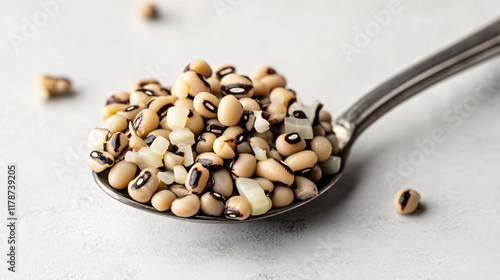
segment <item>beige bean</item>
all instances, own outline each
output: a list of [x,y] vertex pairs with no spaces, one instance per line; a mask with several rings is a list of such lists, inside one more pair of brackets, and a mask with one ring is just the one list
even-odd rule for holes
[[154,194],[152,198],[151,199],[151,203],[153,207],[157,210],[162,212],[170,209],[173,202],[177,197],[174,193],[169,190],[161,190]]
[[306,150],[295,153],[286,158],[284,161],[291,169],[294,172],[302,172],[307,171],[313,168],[316,163],[318,162],[318,158],[315,152],[309,150]]
[[270,93],[269,86],[265,83],[259,80],[253,80],[254,91],[253,98],[258,98],[262,99],[264,98],[268,98]]
[[254,177],[253,179],[257,180],[260,186],[264,191],[266,195],[270,194],[274,189],[274,184],[269,180],[265,178],[261,177]]
[[416,191],[412,189],[400,189],[396,194],[394,198],[394,207],[397,212],[401,214],[410,214],[414,212],[418,209],[420,202],[420,194]]
[[155,79],[149,78],[145,78],[147,79],[142,79],[138,80],[131,85],[131,87],[130,91],[133,92],[137,90],[138,89],[142,88],[147,85],[150,84],[159,84],[157,85],[161,84]]
[[148,108],[154,111],[158,116],[161,119],[167,115],[167,111],[170,107],[174,106],[175,100],[172,96],[159,96],[149,100],[147,104],[146,103],[145,108]]
[[244,110],[252,111],[253,110],[258,111],[262,110],[262,108],[258,101],[255,99],[247,97],[243,97],[245,98],[240,98],[239,101],[241,104]]
[[223,196],[222,195],[215,192],[208,192],[204,194],[203,194],[200,199],[201,205],[201,211],[205,214],[211,216],[220,216],[224,213],[225,205],[225,200]]
[[144,106],[142,105],[131,105],[116,113],[118,115],[124,116],[126,118],[130,121],[131,121],[136,117],[138,113],[144,109]]
[[187,98],[185,99],[177,99],[174,103],[175,106],[180,107],[184,107],[189,109],[190,110],[195,110],[194,108],[194,104],[192,99],[187,99]]
[[277,73],[275,69],[269,66],[257,66],[259,67],[255,67],[250,76],[253,81],[257,81],[261,79],[266,76],[275,74]]
[[306,143],[304,139],[297,133],[295,132],[290,132],[292,133],[282,134],[277,138],[275,143],[276,147],[276,148],[280,154],[286,157],[287,157],[298,152],[303,151],[306,147]]
[[156,174],[152,169],[146,168],[140,172],[138,176],[129,183],[128,188],[128,192],[131,198],[139,202],[144,203],[148,202],[156,191],[159,185],[159,181]]
[[231,162],[229,166],[230,169],[233,176],[236,178],[240,177],[241,178],[249,178],[253,176],[256,169],[257,162],[254,156],[250,154],[246,153],[241,153],[236,156]]
[[214,142],[213,149],[215,153],[219,156],[224,159],[231,159],[235,157],[237,145],[236,147],[236,141],[232,138],[225,136],[219,136]]
[[106,104],[106,105],[115,104],[129,104],[130,100],[130,94],[126,92],[119,92],[112,95],[107,99]]
[[259,133],[255,132],[250,135],[250,138],[255,137],[259,137],[263,139],[267,142],[272,142],[274,137],[272,131],[268,130],[262,133]]
[[197,153],[212,152],[213,152],[213,144],[215,140],[218,137],[214,134],[209,132],[205,132],[198,136],[195,148]]
[[138,14],[141,19],[146,20],[153,20],[157,18],[158,18],[159,14],[157,9],[153,2],[142,2],[138,7]]
[[106,144],[105,145],[105,150],[116,158],[127,148],[129,143],[129,139],[125,134],[121,132],[116,132],[118,133],[113,134]]
[[108,181],[110,185],[114,188],[118,190],[122,190],[128,187],[129,182],[134,179],[137,171],[137,165],[133,163],[125,161],[126,160],[121,160],[113,165],[110,170],[108,176]]
[[333,132],[333,127],[331,123],[325,122],[320,122],[320,124],[323,128],[325,132],[326,135],[332,134]]
[[260,81],[264,83],[268,86],[269,90],[271,91],[276,88],[280,87],[285,88],[286,86],[286,80],[284,77],[284,76],[278,74],[274,74],[272,75],[268,75],[261,78]]
[[175,154],[171,152],[167,152],[164,154],[163,161],[164,165],[167,169],[172,171],[174,170],[174,166],[181,165],[183,164],[184,159],[182,156]]
[[196,157],[195,162],[199,163],[209,170],[216,170],[220,169],[224,165],[224,161],[221,157],[216,154],[212,152],[203,152],[205,153],[201,153]]
[[251,211],[251,206],[248,200],[245,198],[241,196],[233,196],[226,201],[226,207],[224,213],[226,218],[230,219],[239,220],[243,220],[247,219],[250,215]]
[[184,184],[174,184],[169,187],[169,190],[175,194],[178,198],[180,198],[184,197],[189,194],[189,191]]
[[294,189],[295,197],[299,200],[307,200],[317,195],[318,191],[315,183],[312,181],[304,177],[300,176],[295,176],[295,184],[296,188]]
[[313,134],[315,137],[318,136],[323,136],[323,138],[326,134],[326,132],[324,128],[319,124],[313,127]]
[[235,96],[231,95],[226,95],[220,100],[219,104],[218,113],[217,117],[220,123],[225,126],[232,126],[237,125],[241,118],[243,114],[243,108],[241,104]]
[[227,128],[226,128],[222,135],[230,138],[235,140],[237,144],[238,144],[244,141],[245,136],[244,134],[245,132],[243,128],[239,126],[232,126]]
[[205,122],[203,118],[200,114],[193,110],[190,110],[190,113],[188,114],[187,127],[195,136],[198,136],[204,130],[205,126]]
[[282,161],[283,158],[282,157],[278,151],[273,149],[272,149],[268,151],[266,155],[268,159],[269,158],[272,158],[277,160]]
[[254,92],[252,81],[248,77],[236,74],[228,74],[222,78],[220,84],[222,93],[226,95],[233,95],[238,98],[248,97],[252,97]]
[[274,103],[278,103],[282,104],[286,107],[285,110],[291,103],[295,102],[296,98],[295,94],[293,91],[283,88],[279,87],[272,90],[269,97],[270,97],[271,104]]
[[[271,102],[270,104],[266,106],[266,111],[269,115],[266,120],[270,123],[278,123],[283,121],[286,116],[287,110],[286,106],[284,104],[280,103],[275,103]],[[262,116],[266,118],[264,115]]]
[[140,105],[145,106],[148,101],[154,97],[157,96],[153,91],[147,89],[141,88],[139,88],[131,93],[130,96],[130,105]]
[[187,176],[185,183],[186,188],[192,193],[198,194],[202,193],[206,186],[210,175],[209,170],[206,168],[200,163],[195,163],[190,169]]
[[135,134],[140,137],[145,137],[152,131],[158,128],[159,124],[159,119],[157,115],[153,110],[149,109],[143,109],[134,119],[132,122],[132,128]]
[[236,68],[232,65],[224,64],[226,65],[221,65],[215,68],[213,73],[214,77],[220,80],[225,76],[229,74],[236,74]]
[[320,166],[316,164],[311,170],[303,174],[305,176],[309,179],[315,183],[318,183],[321,179],[323,174],[322,170]]
[[176,96],[180,99],[187,98],[187,96],[192,96],[192,97],[196,96],[199,92],[211,92],[210,85],[202,75],[193,71],[186,71],[179,76],[172,88],[172,94]]
[[114,158],[111,154],[107,152],[97,151],[91,151],[87,159],[88,166],[95,172],[98,173],[102,172],[106,170],[114,165]]
[[200,209],[201,205],[201,203],[199,197],[195,194],[188,194],[182,198],[178,198],[174,200],[171,206],[171,210],[174,215],[181,217],[191,217],[197,214]]
[[292,170],[285,162],[277,160],[273,158],[268,158],[268,159],[257,162],[256,170],[255,172],[256,176],[263,177],[277,184],[288,186],[290,186],[293,182],[294,175]]
[[128,120],[126,117],[116,114],[111,116],[105,120],[100,124],[98,128],[104,128],[109,130],[111,134],[115,134],[117,132],[122,132],[126,130],[128,126]]
[[323,109],[324,110],[320,110],[319,114],[319,118],[320,122],[323,122],[332,123],[332,119],[333,120],[329,112],[328,111]]
[[326,137],[322,136],[316,136],[311,140],[310,144],[311,150],[315,152],[318,158],[319,163],[328,159],[332,153],[332,147],[329,140]]
[[248,141],[243,141],[243,142],[238,144],[237,147],[237,153],[239,154],[246,153],[250,154],[254,152],[253,151]]
[[112,103],[108,105],[107,105],[101,109],[100,114],[101,121],[102,120],[104,120],[124,109],[128,107],[128,105],[119,103]]
[[213,95],[218,96],[222,95],[222,94],[220,86],[220,80],[217,78],[213,76],[209,78],[208,77],[207,82],[208,82],[210,86],[211,92]]
[[291,188],[282,186],[275,186],[274,190],[273,191],[270,196],[272,203],[273,208],[281,208],[290,205],[294,200],[294,192]]
[[333,134],[329,134],[331,135],[327,135],[326,137],[329,141],[331,145],[332,149],[332,155],[333,155],[337,156],[339,153],[339,143],[337,137]]
[[184,72],[189,71],[191,71],[190,70],[200,74],[205,78],[207,78],[207,79],[212,76],[212,70],[208,63],[206,61],[202,60],[194,60],[185,67]]
[[141,148],[146,147],[148,146],[146,142],[141,138],[137,136],[133,135],[129,138],[129,147],[133,149],[133,151],[139,151]]
[[205,130],[214,134],[217,136],[221,136],[225,129],[224,125],[221,124],[218,120],[219,119],[208,119],[205,125]]
[[71,81],[68,79],[63,77],[59,77],[43,75],[36,78],[35,83],[37,87],[39,96],[43,100],[47,100],[51,97],[62,96],[70,94],[72,89],[71,86]]
[[234,183],[232,178],[229,172],[225,169],[221,169],[212,173],[212,177],[213,181],[212,191],[221,194],[223,197],[228,198],[232,195],[234,188]]
[[219,104],[219,100],[216,96],[211,93],[205,92],[201,92],[195,96],[193,100],[193,106],[196,111],[197,112],[202,116],[206,118],[216,118]]

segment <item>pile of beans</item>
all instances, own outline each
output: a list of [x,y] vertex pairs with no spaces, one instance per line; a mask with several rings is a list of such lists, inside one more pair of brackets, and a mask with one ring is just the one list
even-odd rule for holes
[[130,93],[122,92],[110,96],[101,112],[102,123],[90,133],[88,164],[93,171],[107,177],[109,183],[113,188],[127,192],[130,197],[140,203],[150,204],[159,211],[170,211],[177,216],[190,217],[195,215],[224,216],[229,219],[245,220],[252,215],[261,215],[273,208],[285,207],[297,201],[307,200],[319,194],[316,185],[324,175],[332,175],[338,173],[341,163],[337,139],[332,129],[333,123],[330,114],[322,108],[322,104],[316,101],[309,105],[302,104],[293,90],[287,89],[285,77],[269,66],[257,67],[250,77],[238,74],[234,65],[225,65],[212,69],[204,60],[197,60],[188,64],[172,86],[162,87],[158,81],[151,79],[140,80],[132,86]]

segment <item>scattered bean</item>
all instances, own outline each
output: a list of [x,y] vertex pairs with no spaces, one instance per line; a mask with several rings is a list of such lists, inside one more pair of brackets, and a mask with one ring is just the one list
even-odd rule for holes
[[394,207],[398,213],[403,214],[410,214],[414,212],[419,207],[420,201],[420,194],[416,191],[412,189],[400,189],[396,194],[394,198]]

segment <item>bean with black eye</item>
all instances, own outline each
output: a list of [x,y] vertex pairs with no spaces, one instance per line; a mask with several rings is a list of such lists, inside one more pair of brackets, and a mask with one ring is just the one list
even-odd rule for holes
[[274,149],[270,149],[267,153],[267,155],[266,153],[267,158],[271,158],[281,161],[283,159],[279,152],[278,151]]
[[179,76],[172,88],[172,94],[178,97],[176,98],[184,99],[190,96],[194,97],[201,92],[211,92],[210,85],[202,75],[193,71],[186,71]]
[[270,75],[277,74],[276,70],[273,68],[269,66],[258,66],[252,71],[251,76],[250,76],[253,81],[256,81],[261,79],[266,76]]
[[148,202],[156,191],[159,185],[159,181],[156,174],[152,169],[146,168],[140,172],[138,176],[129,183],[128,188],[128,193],[131,198],[139,202],[144,203]]
[[[271,102],[266,108],[265,112],[267,112],[270,116],[266,119],[271,123],[273,123],[282,122],[286,116],[287,110],[286,106],[285,105],[281,103]],[[270,121],[271,115],[274,121]]]
[[102,108],[100,112],[100,116],[101,120],[104,120],[115,114],[124,109],[128,107],[128,105],[119,103],[111,103]]
[[227,136],[219,136],[214,142],[213,149],[215,153],[219,156],[224,159],[231,159],[235,157],[236,153],[237,143],[236,145],[236,140]]
[[87,159],[87,162],[89,166],[94,172],[99,173],[113,166],[114,164],[114,158],[110,153],[101,151],[91,151]]
[[259,137],[263,139],[267,142],[272,142],[273,140],[273,132],[269,130],[266,131],[262,133],[255,132],[253,133],[249,136],[250,138],[255,137]]
[[200,209],[201,205],[200,199],[199,199],[198,195],[194,194],[187,194],[186,196],[179,198],[175,199],[172,204],[171,206],[171,210],[173,214],[179,217],[191,217],[197,214]]
[[229,198],[226,202],[224,214],[226,218],[230,219],[239,220],[243,220],[247,219],[250,215],[251,211],[251,206],[249,202],[245,197],[241,196],[232,196],[234,197]]
[[106,119],[100,124],[98,128],[104,128],[109,130],[111,134],[115,134],[117,132],[122,132],[126,130],[128,126],[128,120],[126,117],[116,114],[115,114]]
[[217,78],[213,76],[209,78],[208,77],[207,82],[208,82],[210,86],[211,92],[213,95],[218,96],[222,95],[222,94],[220,86],[220,80]]
[[252,137],[249,139],[249,143],[253,149],[254,148],[257,147],[268,152],[270,149],[269,142],[264,139],[260,137],[254,136],[256,137]]
[[320,166],[316,164],[312,169],[302,174],[302,175],[306,177],[315,183],[318,183],[321,179],[323,174],[322,170]]
[[221,89],[223,94],[228,95],[233,95],[238,98],[247,97],[252,97],[254,92],[252,81],[248,77],[236,74],[228,74],[222,78],[220,83]]
[[153,110],[149,109],[144,109],[136,116],[132,122],[132,128],[135,134],[140,137],[146,137],[148,133],[158,128],[159,124],[159,120],[158,116]]
[[213,144],[215,140],[218,137],[214,134],[209,132],[205,132],[205,133],[200,134],[197,139],[195,146],[196,152],[200,153],[209,152],[213,152]]
[[107,99],[106,104],[106,105],[113,104],[127,104],[131,101],[129,101],[130,97],[130,94],[125,92],[119,92],[112,95]]
[[168,108],[174,106],[175,101],[173,97],[171,96],[158,96],[160,97],[156,97],[149,100],[145,107],[150,109],[154,111],[158,116],[161,119],[166,116]]
[[190,113],[188,114],[187,127],[195,136],[199,135],[204,129],[205,127],[205,123],[203,118],[200,114],[193,110],[190,110]]
[[227,198],[231,196],[233,192],[234,188],[234,183],[232,178],[228,170],[224,169],[220,169],[212,173],[213,183],[213,185],[211,191],[218,193]]
[[260,81],[264,83],[268,86],[269,90],[271,91],[276,88],[280,87],[285,88],[286,86],[286,80],[283,75],[277,74],[271,74],[273,75],[268,75],[261,78]]
[[157,79],[147,78],[145,79],[141,79],[133,83],[131,87],[131,92],[132,92],[138,89],[142,88],[147,85],[150,84],[160,84]]
[[300,176],[295,176],[295,184],[296,188],[294,189],[295,197],[299,200],[307,200],[317,195],[318,191],[315,183],[312,181],[304,177]]
[[293,183],[293,179],[294,177],[292,169],[284,162],[273,158],[269,158],[265,160],[258,161],[255,172],[256,176],[263,177],[271,181],[276,184],[282,185],[289,186]]
[[231,162],[229,166],[230,169],[233,176],[236,178],[240,177],[241,178],[248,178],[252,177],[255,172],[257,162],[254,156],[250,154],[246,153],[241,153],[236,156]]
[[127,148],[129,143],[129,139],[125,134],[121,132],[116,132],[118,133],[113,134],[106,144],[105,145],[105,150],[116,158],[117,157]]
[[190,169],[187,176],[185,184],[186,188],[192,193],[198,194],[202,193],[206,186],[210,175],[209,170],[206,168],[200,163],[195,163]]
[[254,179],[258,182],[260,186],[264,191],[266,195],[270,194],[274,189],[274,184],[269,180],[265,178],[261,177],[256,177],[252,178]]
[[[148,134],[146,138],[150,137],[151,136],[155,138],[159,136],[160,136],[168,140],[170,135],[171,131],[166,129],[155,129]],[[154,141],[154,139],[151,140]]]
[[286,157],[296,153],[302,151],[306,148],[306,143],[304,139],[297,133],[295,132],[290,132],[292,133],[282,134],[277,138],[275,143],[276,147],[276,148],[280,154]]
[[165,96],[170,95],[169,91],[165,88],[161,87],[161,85],[159,84],[148,84],[144,86],[143,85],[142,89],[149,90],[153,92],[154,92],[155,96]]
[[221,136],[225,129],[225,126],[220,123],[218,119],[208,119],[205,125],[205,130],[214,134],[217,136]]
[[270,97],[271,104],[274,103],[279,103],[284,104],[286,108],[297,99],[294,92],[286,89],[284,88],[279,87],[272,90],[269,97]]
[[394,207],[397,212],[401,214],[410,214],[416,211],[419,206],[420,202],[420,194],[414,190],[412,189],[401,189],[401,190],[397,192],[394,198]]
[[290,205],[294,200],[294,192],[291,188],[282,186],[275,186],[274,190],[273,191],[270,196],[272,203],[272,207],[275,208],[281,208]]
[[203,195],[202,195],[200,199],[201,203],[201,211],[205,214],[211,216],[220,216],[224,213],[225,205],[225,199],[221,194],[214,192],[208,192]]
[[255,99],[247,97],[243,97],[245,98],[240,98],[239,101],[241,104],[244,110],[252,111],[253,110],[258,111],[262,110],[260,103]]
[[119,115],[123,116],[129,120],[131,121],[135,118],[138,113],[144,109],[144,106],[142,105],[131,105],[118,112],[116,113]]
[[319,124],[313,127],[313,134],[315,137],[320,136],[325,136],[326,134],[325,129]]
[[332,149],[332,155],[336,155],[336,157],[339,153],[339,143],[337,137],[333,134],[329,134],[331,135],[327,135],[326,137],[329,141],[331,145]]
[[172,192],[179,198],[183,197],[189,194],[189,191],[184,184],[174,184],[169,187],[169,190]]
[[216,154],[212,152],[203,152],[205,153],[201,153],[196,157],[195,162],[199,163],[209,170],[216,170],[220,169],[224,165],[224,161],[221,157]]
[[253,151],[250,145],[247,141],[240,142],[242,143],[237,144],[237,153],[239,154],[246,153],[251,154]]
[[220,123],[225,126],[232,126],[237,125],[241,118],[243,114],[243,109],[241,104],[235,96],[231,95],[226,95],[220,100],[219,105],[217,117]]
[[153,207],[157,210],[162,212],[163,211],[169,210],[173,202],[177,197],[172,191],[168,190],[162,190],[157,192],[156,192],[151,199],[151,203]]
[[174,103],[175,106],[179,107],[183,107],[187,108],[191,110],[195,110],[194,108],[194,104],[192,99],[188,99],[186,98],[184,99],[177,99]]
[[322,136],[316,136],[311,140],[310,144],[311,150],[315,152],[318,158],[319,163],[328,159],[332,153],[332,147],[329,140],[326,137]]
[[143,105],[143,106],[151,99],[156,96],[157,96],[154,91],[142,88],[139,88],[131,93],[130,96],[130,105]]
[[242,127],[243,128],[248,132],[253,130],[255,125],[256,119],[257,121],[257,116],[256,116],[254,111],[246,110],[245,111],[244,109],[243,114],[238,124],[238,126]]
[[315,152],[309,150],[305,150],[293,154],[287,157],[284,161],[291,169],[294,172],[302,172],[307,171],[313,168],[316,163],[318,162],[318,158]]
[[137,165],[131,162],[129,162],[122,160],[115,163],[111,168],[108,175],[108,181],[110,185],[114,188],[118,190],[122,190],[128,187],[129,182],[134,179],[137,171]]
[[239,126],[233,126],[226,128],[222,135],[233,139],[237,142],[235,143],[238,144],[244,141],[245,136],[245,132],[243,128]]
[[264,98],[268,98],[270,93],[269,86],[265,83],[259,80],[253,80],[254,91],[253,98],[258,98],[262,99]]
[[229,74],[236,74],[236,69],[233,65],[225,64],[226,65],[221,65],[215,68],[213,73],[214,77],[215,77],[220,80],[225,76]]
[[211,93],[205,92],[201,92],[195,96],[193,100],[193,106],[196,111],[197,112],[202,116],[206,118],[216,118],[219,104],[219,100],[216,96]]
[[190,63],[185,67],[184,72],[185,72],[190,70],[200,74],[205,78],[207,78],[207,79],[212,76],[212,70],[208,63],[206,61],[202,60],[195,60]]

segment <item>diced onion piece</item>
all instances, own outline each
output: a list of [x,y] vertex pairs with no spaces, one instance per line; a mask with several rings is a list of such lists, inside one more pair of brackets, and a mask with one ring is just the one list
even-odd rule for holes
[[170,144],[168,140],[161,136],[157,136],[150,146],[150,148],[152,152],[163,156],[167,150]]
[[310,105],[302,105],[303,110],[311,124],[312,124],[315,122],[319,112],[323,106],[324,105],[317,100],[316,100]]
[[238,190],[239,194],[244,197],[250,202],[252,210],[250,215],[261,215],[265,213],[271,209],[272,203],[269,202],[268,198],[265,194],[263,189],[260,186],[257,180],[246,178],[237,178],[235,182]]
[[137,152],[132,151],[128,151],[125,155],[125,161],[135,163],[137,162]]
[[195,138],[193,132],[192,132],[187,128],[179,128],[175,129],[169,134],[170,142],[174,145],[186,144],[193,145],[195,142]]
[[174,175],[174,179],[176,183],[180,184],[184,184],[186,180],[187,176],[187,172],[184,166],[180,165],[176,165],[178,166],[174,166],[173,171]]
[[110,132],[108,129],[102,128],[95,128],[89,133],[88,144],[88,148],[91,150],[100,151],[104,151],[104,147],[105,143],[111,136]]
[[263,133],[269,130],[270,125],[269,122],[262,117],[262,111],[254,111],[256,118],[254,126],[257,132],[259,133]]
[[285,132],[288,133],[295,132],[299,134],[302,138],[306,139],[310,139],[314,138],[313,129],[308,119],[301,119],[293,117],[286,117],[284,121],[285,128]]
[[339,172],[341,165],[341,158],[336,156],[330,156],[326,161],[318,163],[321,169],[323,174],[332,175],[336,174]]
[[252,146],[253,151],[255,155],[255,158],[260,161],[261,160],[265,160],[267,159],[266,150],[259,148],[261,147],[256,146]]
[[182,165],[184,158],[181,156],[167,151],[164,156],[164,166],[170,170],[173,170],[174,166],[178,165]]
[[191,145],[187,144],[182,144],[178,145],[178,152],[182,152],[184,155],[183,165],[187,167],[188,166],[190,166],[194,164],[194,156],[193,154]]
[[159,180],[167,185],[170,185],[174,183],[175,181],[175,179],[174,172],[170,171],[167,171],[163,172],[159,172],[157,175],[157,176]]
[[166,117],[166,123],[168,128],[172,130],[174,130],[178,128],[184,128],[187,126],[188,116],[190,112],[188,108],[184,107],[174,106],[168,109]]
[[297,111],[301,111],[303,110],[302,105],[302,103],[298,101],[293,103],[289,106],[288,110],[288,114],[292,116],[293,116],[293,112]]
[[149,167],[149,168],[153,168],[155,169],[159,167],[163,166],[163,161],[162,163],[163,156],[152,152],[149,147],[142,147],[138,152],[137,161],[136,163],[139,167],[142,170]]

